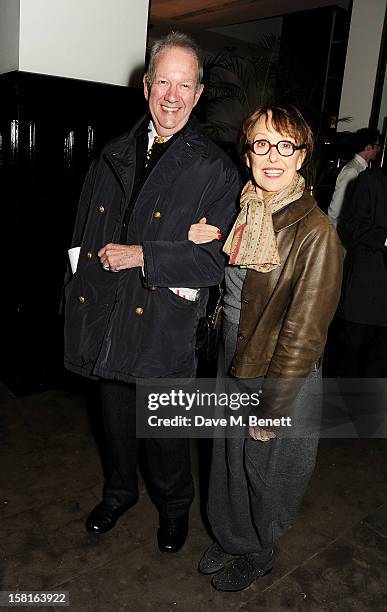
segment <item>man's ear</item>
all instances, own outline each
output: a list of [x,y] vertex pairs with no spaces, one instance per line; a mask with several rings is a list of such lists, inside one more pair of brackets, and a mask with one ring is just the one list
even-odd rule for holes
[[148,102],[149,94],[149,90],[147,78],[148,76],[146,72],[143,77],[143,81],[144,95],[145,98]]
[[197,106],[196,105],[203,91],[204,87],[203,83],[202,85],[201,83],[198,89],[197,89],[195,93],[194,104],[193,106]]

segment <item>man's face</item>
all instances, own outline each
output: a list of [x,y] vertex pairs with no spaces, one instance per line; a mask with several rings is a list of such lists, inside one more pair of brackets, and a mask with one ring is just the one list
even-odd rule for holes
[[374,160],[377,156],[379,152],[380,148],[379,139],[378,142],[374,144],[368,144],[363,150],[359,152],[359,154],[367,163]]
[[377,143],[373,145],[369,145],[369,161],[374,160],[376,157],[380,149],[380,145],[378,141]]
[[143,80],[145,97],[148,103],[155,129],[160,136],[171,136],[182,128],[187,122],[193,108],[198,101],[203,89],[203,84],[197,89],[198,68],[197,59],[191,51],[178,47],[169,47],[160,52],[155,61],[153,83],[149,89],[145,75]]

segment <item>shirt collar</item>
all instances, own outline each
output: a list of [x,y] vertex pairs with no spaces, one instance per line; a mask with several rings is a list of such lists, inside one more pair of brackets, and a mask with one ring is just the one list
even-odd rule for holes
[[[150,120],[148,126],[148,150],[152,147],[154,139],[158,135],[154,127],[152,120]],[[165,140],[168,140],[173,136],[164,137],[167,139]]]
[[362,156],[357,153],[356,153],[354,157],[359,164],[365,169],[368,167],[368,163]]

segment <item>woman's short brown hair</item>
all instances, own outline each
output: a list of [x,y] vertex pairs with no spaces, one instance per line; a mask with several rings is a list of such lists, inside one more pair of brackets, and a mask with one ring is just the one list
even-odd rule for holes
[[298,109],[292,105],[281,107],[269,105],[264,105],[257,108],[242,124],[240,140],[240,151],[242,159],[245,163],[245,157],[250,147],[253,128],[261,117],[265,117],[266,125],[268,124],[270,114],[272,125],[276,131],[286,136],[292,137],[295,141],[297,145],[305,145],[306,155],[305,160],[309,159],[313,151],[314,141],[311,129]]

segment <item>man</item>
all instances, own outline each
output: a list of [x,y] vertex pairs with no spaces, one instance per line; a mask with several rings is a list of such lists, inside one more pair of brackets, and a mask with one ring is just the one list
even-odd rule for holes
[[343,319],[342,356],[339,375],[351,378],[387,378],[387,194],[387,178],[379,166],[362,172],[357,181],[353,196],[352,214],[347,220],[349,238],[341,303],[337,315]]
[[[205,217],[225,235],[232,221],[240,188],[240,179],[235,167],[226,155],[205,137],[191,113],[202,92],[202,65],[198,48],[190,38],[180,33],[172,33],[152,46],[148,71],[144,78],[144,93],[149,106],[150,117],[144,117],[132,130],[107,145],[88,173],[82,192],[72,246],[81,245],[77,272],[66,288],[65,363],[67,368],[82,375],[100,379],[103,417],[109,464],[102,502],[91,512],[85,526],[90,533],[101,534],[111,529],[122,514],[138,500],[137,463],[139,442],[136,438],[135,402],[135,383],[137,378],[160,377],[191,377],[195,375],[195,337],[198,320],[204,315],[209,286],[219,283],[223,275],[224,261],[219,240],[197,245],[187,239],[189,226]],[[159,511],[158,545],[162,552],[177,552],[183,545],[187,536],[189,507],[193,497],[188,441],[181,439],[146,439],[144,442],[150,478],[150,494]],[[154,136],[160,137],[164,144],[154,144]]]
[[340,230],[341,220],[341,214],[346,214],[346,210],[350,203],[352,193],[355,181],[359,174],[367,168],[370,161],[375,159],[379,148],[379,134],[377,130],[368,128],[361,128],[354,135],[354,147],[355,155],[342,169],[337,178],[335,188],[331,202],[328,208],[328,215],[332,221],[336,228]]

